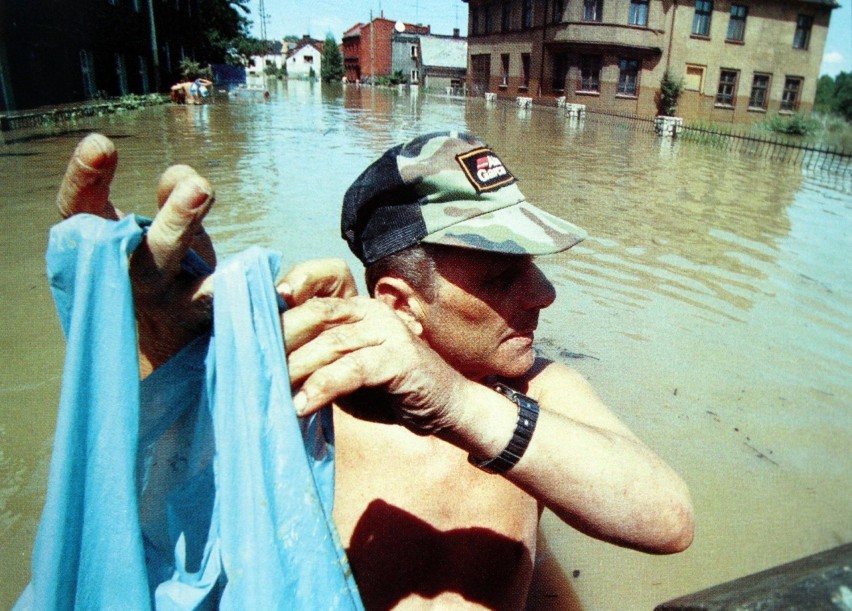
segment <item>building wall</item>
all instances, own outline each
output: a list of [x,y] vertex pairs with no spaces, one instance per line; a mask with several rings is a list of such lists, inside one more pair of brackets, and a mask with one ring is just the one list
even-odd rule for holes
[[391,69],[393,73],[399,71],[407,78],[409,83],[414,84],[419,84],[422,78],[421,69],[419,35],[406,33],[394,33],[392,39],[392,64]]
[[348,82],[353,83],[359,82],[361,77],[360,56],[361,39],[360,32],[360,28],[355,28],[342,37],[341,50],[344,61],[344,65],[345,77]]
[[131,93],[144,93],[169,86],[178,76],[178,64],[184,56],[192,56],[194,45],[200,34],[191,17],[199,10],[199,0],[171,0],[167,2],[153,2],[158,45],[156,57],[151,48],[150,24],[147,0],[79,0],[75,2],[58,2],[54,0],[7,0],[0,15],[3,51],[0,56],[4,93],[0,98],[0,110],[14,110],[86,100],[98,96],[115,96]]
[[[362,79],[368,79],[374,76],[389,76],[393,71],[393,59],[392,42],[395,31],[394,27],[396,22],[380,17],[362,27],[360,31],[360,40],[358,44],[358,62],[357,69],[353,61],[348,63],[351,72],[359,71]],[[405,24],[405,34],[430,34],[430,26],[424,26]]]
[[288,78],[309,78],[311,75],[311,69],[313,69],[313,76],[319,78],[321,74],[321,52],[310,44],[301,48],[293,53],[286,61]]
[[[564,0],[562,13],[555,12],[556,0],[531,0],[532,12],[530,23],[523,24],[523,0],[469,0],[469,54],[468,89],[475,95],[488,91],[507,98],[530,96],[544,101],[564,95],[569,101],[586,104],[590,110],[648,115],[657,114],[660,82],[667,67],[675,78],[686,78],[688,90],[684,92],[677,112],[680,116],[726,122],[745,122],[763,119],[767,113],[779,112],[787,78],[801,78],[798,103],[794,109],[806,112],[812,108],[831,10],[825,3],[794,0],[740,0],[734,3],[747,8],[743,41],[727,41],[732,0],[715,0],[711,16],[709,36],[692,35],[695,0],[649,0],[646,25],[630,25],[631,0],[602,0],[601,21],[584,21],[584,0]],[[769,76],[768,98],[764,108],[748,108],[755,73]],[[738,73],[732,104],[716,103],[722,69]],[[792,48],[798,15],[810,15],[813,19],[808,49]],[[581,87],[581,64],[589,58],[600,59],[597,91]],[[632,61],[639,62],[635,80],[624,78],[619,92],[621,67]],[[530,69],[525,77],[522,56],[529,56]],[[509,27],[504,29],[503,6],[508,7]],[[504,56],[508,56],[508,76],[504,77]],[[702,76],[696,85],[696,72],[700,69]]]

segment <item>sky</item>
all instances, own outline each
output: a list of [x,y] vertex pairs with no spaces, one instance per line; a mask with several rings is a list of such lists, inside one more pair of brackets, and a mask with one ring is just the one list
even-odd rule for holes
[[[383,13],[386,18],[411,23],[429,25],[434,34],[452,34],[454,28],[459,28],[464,36],[467,30],[467,4],[459,0],[317,0],[311,2],[302,2],[294,0],[263,0],[267,17],[267,38],[281,38],[285,35],[309,35],[314,38],[323,39],[330,31],[339,43],[343,33],[358,22],[367,23],[373,17],[378,17]],[[820,73],[835,76],[841,71],[852,72],[852,0],[840,0],[841,7],[833,10]],[[250,0],[255,37],[260,35],[259,18],[259,0]]]

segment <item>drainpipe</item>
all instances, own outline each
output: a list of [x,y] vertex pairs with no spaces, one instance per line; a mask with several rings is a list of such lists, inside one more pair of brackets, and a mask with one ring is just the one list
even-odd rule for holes
[[154,10],[153,4],[155,0],[148,0],[148,13],[150,25],[150,40],[155,81],[155,91],[161,91],[161,80],[159,59]]
[[669,41],[666,62],[666,70],[670,67],[671,56],[672,52],[672,45],[675,23],[676,12],[678,4],[677,5],[677,0],[673,0],[673,4],[672,17],[670,29],[668,36],[669,36]]

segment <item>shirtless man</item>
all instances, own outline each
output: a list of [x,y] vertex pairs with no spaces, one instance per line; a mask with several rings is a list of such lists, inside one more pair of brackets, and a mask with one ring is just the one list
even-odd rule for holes
[[[603,540],[651,553],[673,553],[687,548],[693,537],[693,515],[687,489],[679,477],[612,414],[579,373],[536,356],[532,344],[539,311],[554,301],[554,291],[531,257],[568,248],[582,237],[578,229],[527,204],[499,157],[467,135],[436,134],[390,150],[357,179],[345,197],[343,231],[353,250],[366,265],[371,298],[355,297],[351,278],[339,262],[314,262],[297,267],[278,288],[293,306],[282,318],[296,408],[302,415],[336,401],[337,471],[335,519],[367,609],[523,608],[533,569],[538,518],[546,506],[572,527]],[[181,279],[177,264],[188,246],[209,247],[200,225],[213,200],[211,187],[188,167],[168,169],[158,190],[161,207],[142,250],[131,263],[140,327],[140,351],[152,368],[162,363],[193,335],[193,323],[209,318],[209,284]],[[76,150],[57,201],[64,216],[83,211],[114,217],[108,189],[118,160],[109,140],[91,135]],[[487,206],[498,210],[477,217]],[[515,398],[507,386],[526,395]]]

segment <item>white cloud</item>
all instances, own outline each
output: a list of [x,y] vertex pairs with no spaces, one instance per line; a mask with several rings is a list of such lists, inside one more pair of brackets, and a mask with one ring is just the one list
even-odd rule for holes
[[828,64],[842,64],[844,60],[843,54],[838,51],[826,52],[823,58],[823,63]]

